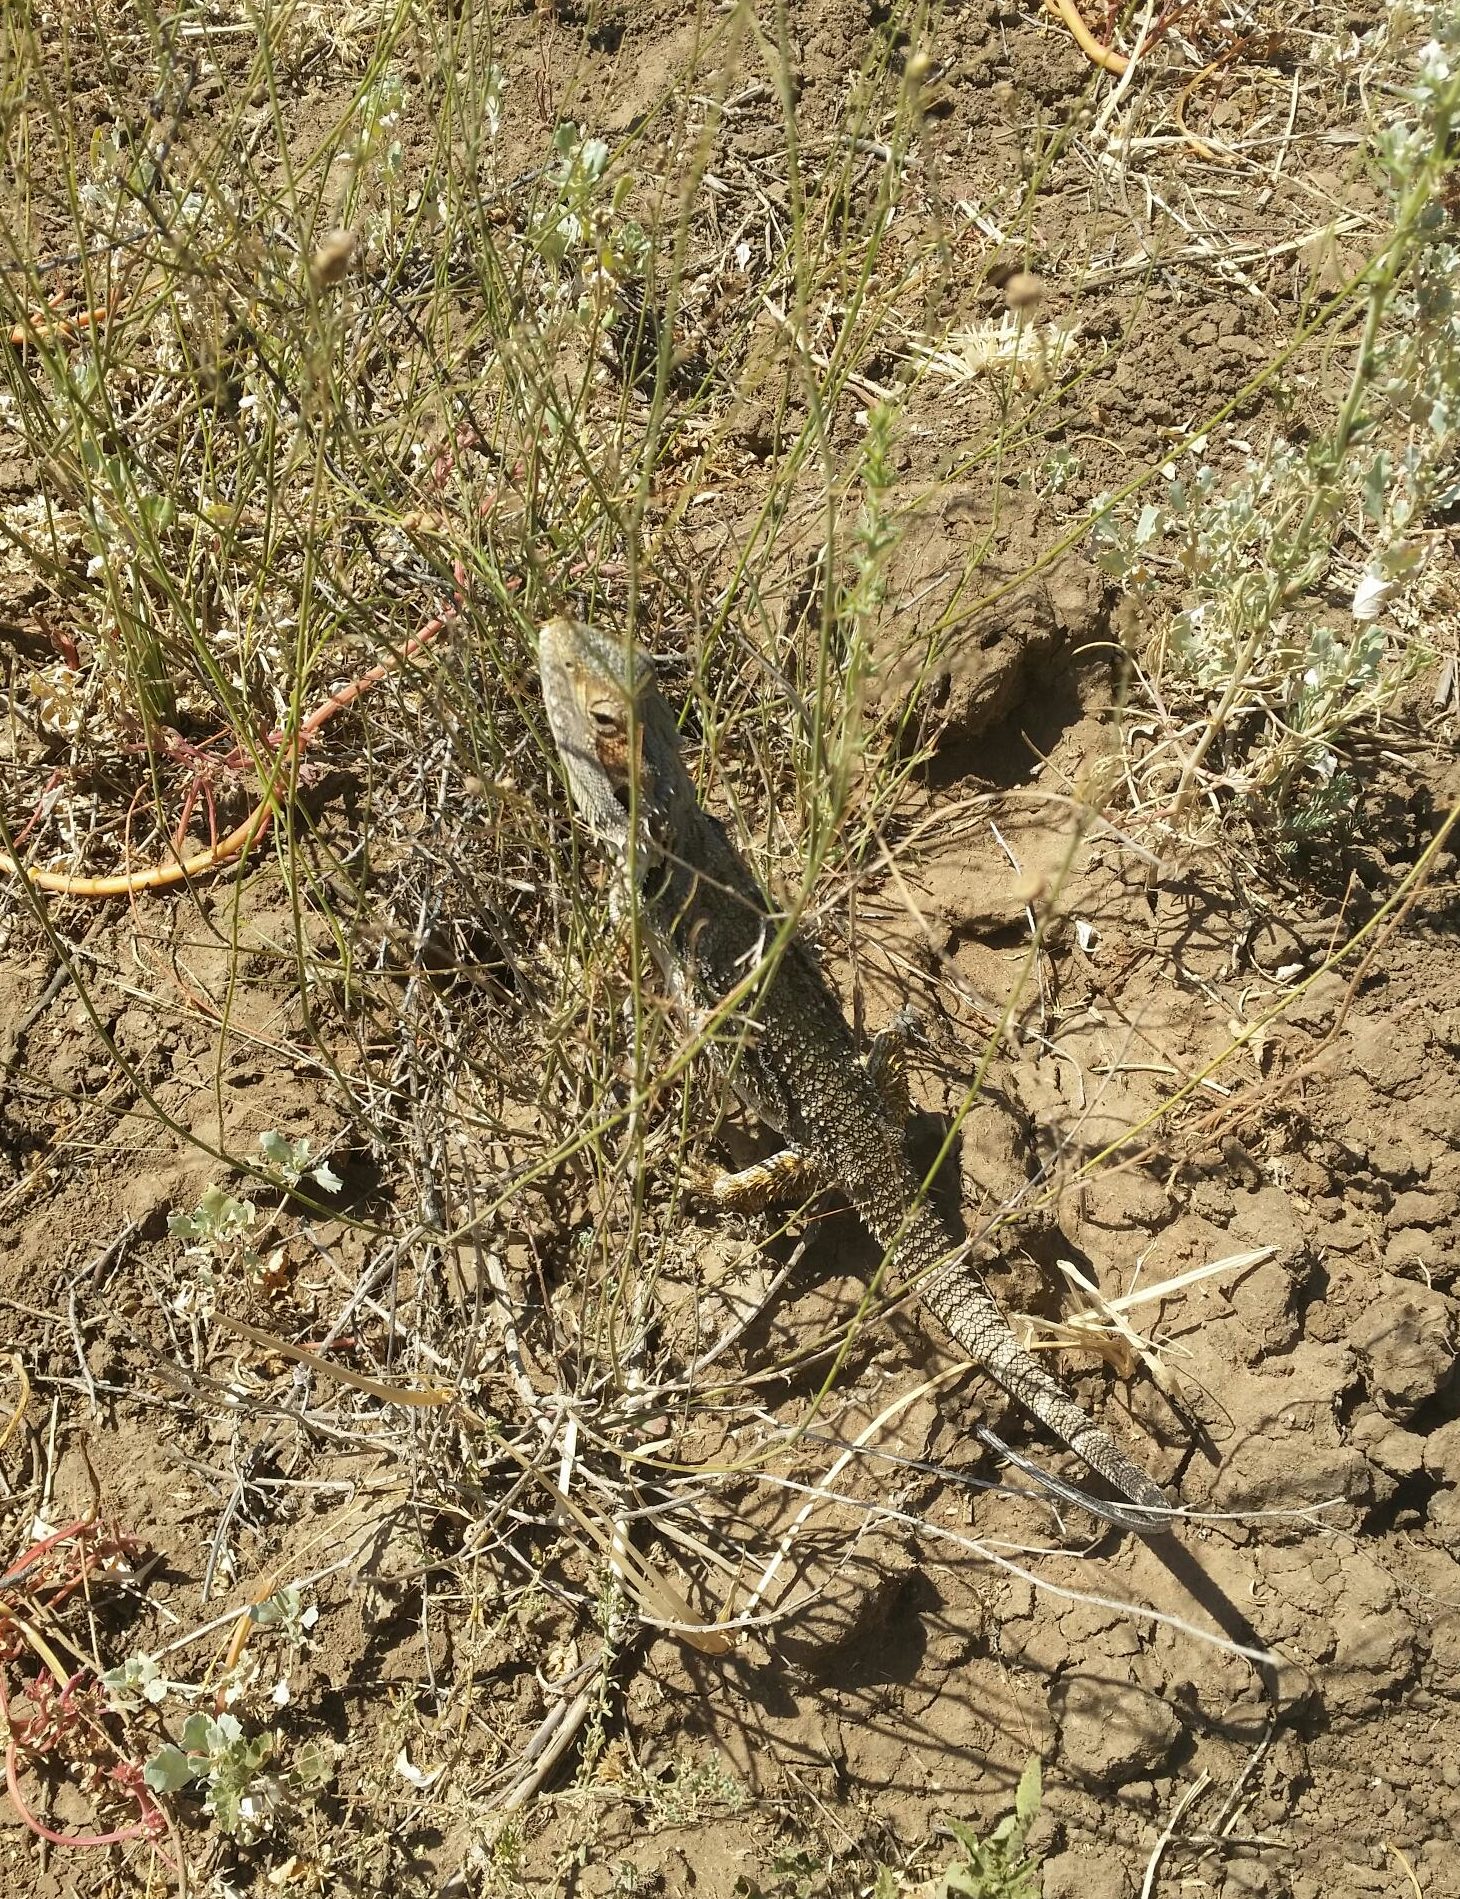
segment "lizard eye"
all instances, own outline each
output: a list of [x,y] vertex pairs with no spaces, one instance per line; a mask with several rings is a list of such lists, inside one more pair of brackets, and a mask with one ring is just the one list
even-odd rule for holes
[[585,696],[584,708],[600,738],[623,730],[625,723],[624,707],[612,694],[601,691],[591,696]]

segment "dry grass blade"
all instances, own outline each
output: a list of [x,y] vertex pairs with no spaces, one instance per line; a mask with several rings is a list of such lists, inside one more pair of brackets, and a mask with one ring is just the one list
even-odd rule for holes
[[372,1379],[334,1362],[319,1353],[293,1344],[274,1334],[217,1311],[211,1315],[211,1322],[226,1331],[263,1347],[271,1352],[307,1366],[333,1381],[377,1398],[386,1403],[409,1406],[440,1407],[453,1404],[458,1395],[449,1388],[414,1389]]
[[1178,1398],[1181,1382],[1162,1356],[1160,1348],[1141,1336],[1130,1324],[1125,1314],[1143,1305],[1160,1302],[1179,1291],[1217,1275],[1235,1277],[1274,1256],[1275,1248],[1263,1247],[1228,1256],[1118,1297],[1107,1297],[1079,1267],[1063,1257],[1057,1262],[1061,1272],[1077,1289],[1087,1305],[1064,1322],[1026,1320],[1031,1347],[1094,1349],[1123,1377],[1130,1378],[1136,1361],[1143,1365],[1159,1389],[1169,1397]]

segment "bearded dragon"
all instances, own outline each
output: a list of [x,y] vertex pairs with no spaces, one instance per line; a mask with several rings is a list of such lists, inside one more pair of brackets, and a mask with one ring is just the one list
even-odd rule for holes
[[782,1155],[722,1184],[715,1196],[722,1204],[768,1201],[773,1186],[838,1187],[953,1342],[1127,1501],[1110,1504],[1015,1459],[1052,1492],[1124,1527],[1148,1534],[1170,1526],[1167,1496],[1080,1407],[1066,1388],[1018,1342],[962,1242],[926,1193],[906,1153],[903,1120],[889,1098],[895,1093],[860,1061],[852,1030],[810,951],[772,904],[718,820],[703,808],[684,764],[676,718],[658,688],[653,663],[642,651],[584,624],[557,617],[540,630],[540,675],[549,726],[576,808],[621,867],[620,902],[631,904],[675,1004],[690,1022],[709,1031],[709,1042],[742,1102],[789,1143]]

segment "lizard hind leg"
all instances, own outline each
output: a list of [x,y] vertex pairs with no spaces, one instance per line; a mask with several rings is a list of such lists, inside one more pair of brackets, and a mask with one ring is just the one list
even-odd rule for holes
[[705,1179],[701,1188],[705,1198],[718,1207],[746,1213],[759,1212],[807,1198],[828,1184],[824,1170],[805,1152],[795,1147],[788,1147],[765,1159],[735,1172],[714,1174]]
[[905,1128],[911,1117],[912,1108],[907,1059],[908,1046],[918,1028],[917,1018],[910,1009],[903,1009],[887,1028],[879,1032],[872,1040],[865,1061],[865,1069],[882,1102],[885,1111],[896,1126]]

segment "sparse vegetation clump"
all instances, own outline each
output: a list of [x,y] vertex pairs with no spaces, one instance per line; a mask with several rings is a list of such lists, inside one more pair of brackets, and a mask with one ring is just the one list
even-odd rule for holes
[[[1137,744],[1133,775],[1173,840],[1211,828],[1213,817],[1234,806],[1284,854],[1326,849],[1343,835],[1363,795],[1362,770],[1352,761],[1353,740],[1377,734],[1402,691],[1435,656],[1426,629],[1431,616],[1454,614],[1454,591],[1443,554],[1444,519],[1460,500],[1460,252],[1452,209],[1455,187],[1454,129],[1460,105],[1460,14],[1443,4],[1423,16],[1429,36],[1373,139],[1371,159],[1392,215],[1392,236],[1324,313],[1353,314],[1352,370],[1345,399],[1328,418],[1308,407],[1300,425],[1247,452],[1234,472],[1218,472],[1204,435],[1164,472],[1164,499],[1100,514],[1095,531],[1100,563],[1138,609],[1137,624],[1151,636],[1139,657],[1149,701],[1161,714],[1153,745]],[[1398,20],[1373,31],[1373,57],[1390,48]]]
[[[879,1869],[870,1899],[1040,1899],[1041,1880],[1036,1857],[1028,1847],[1028,1836],[1042,1805],[1042,1766],[1037,1756],[1028,1761],[1015,1789],[1014,1807],[985,1834],[967,1823],[948,1816],[941,1829],[952,1836],[958,1851],[931,1876],[924,1878],[886,1866]],[[924,1847],[918,1859],[939,1858],[946,1847]]]

